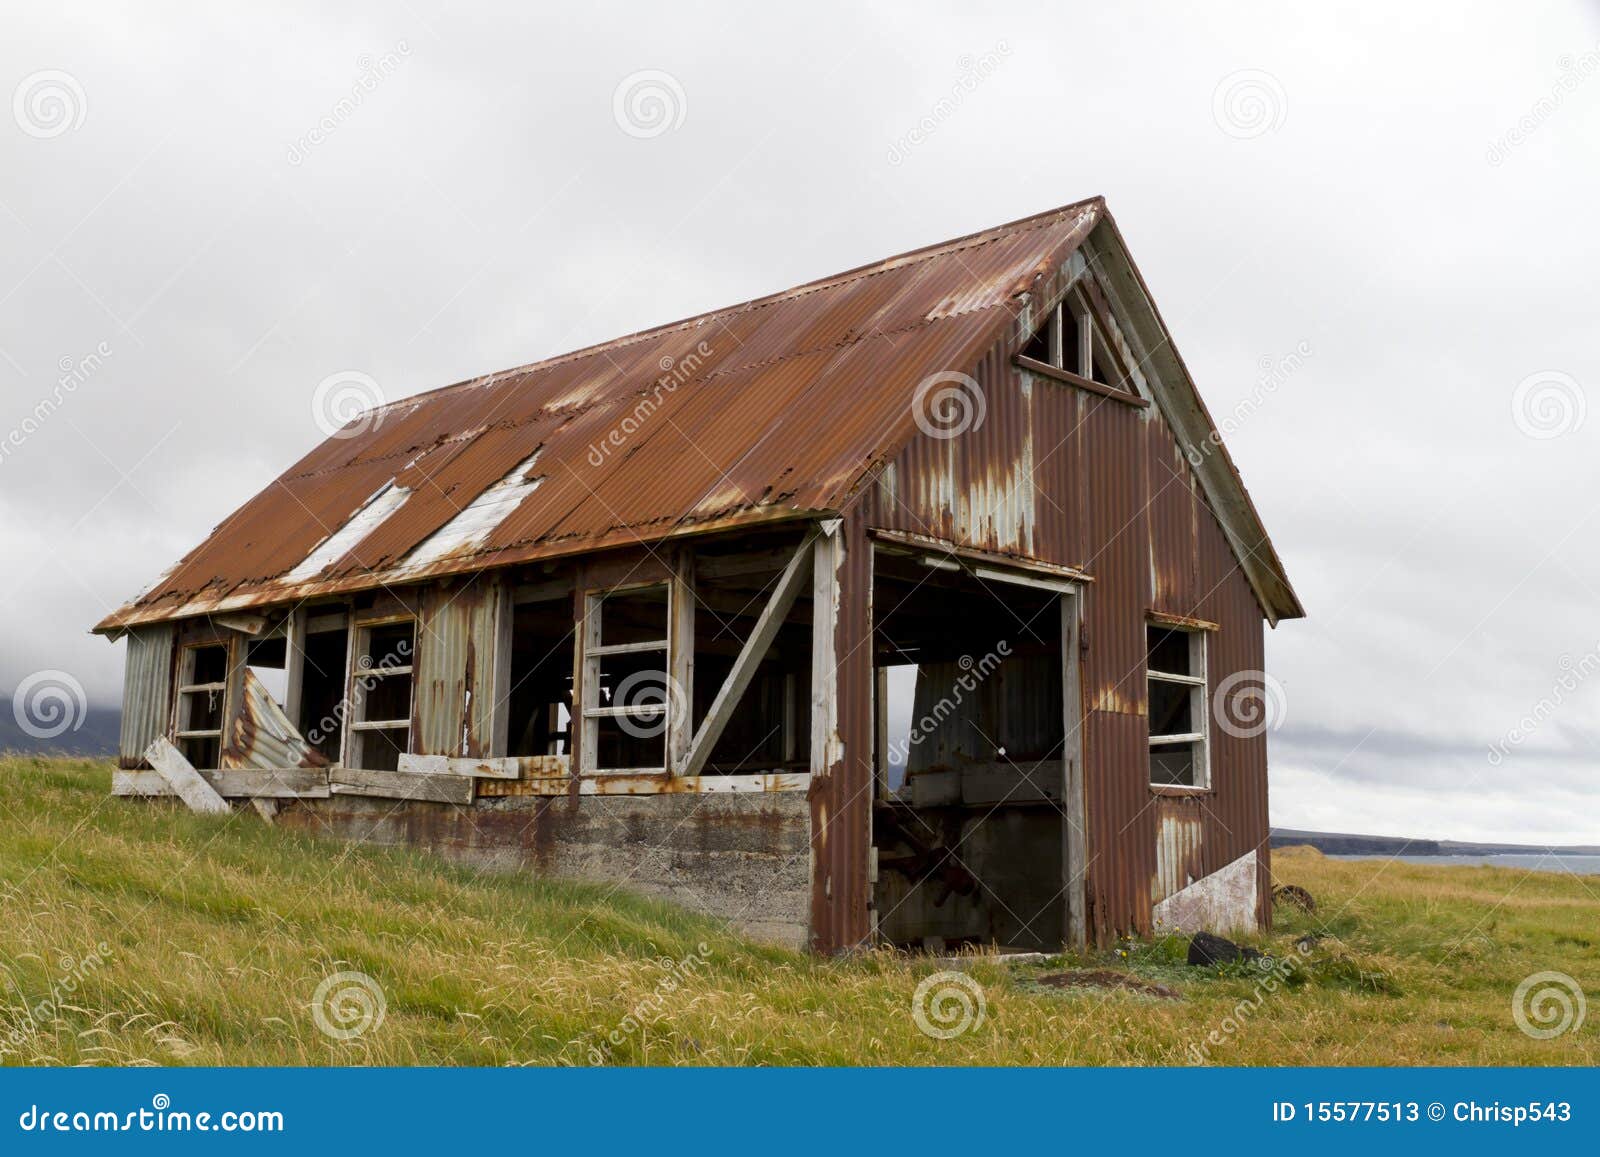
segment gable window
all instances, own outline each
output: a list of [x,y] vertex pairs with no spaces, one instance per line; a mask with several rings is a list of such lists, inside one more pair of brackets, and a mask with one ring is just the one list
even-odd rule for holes
[[1024,357],[1121,391],[1132,392],[1128,379],[1100,316],[1090,305],[1081,288],[1074,288],[1063,301],[1052,308],[1029,341],[1020,352]]
[[587,597],[583,646],[581,766],[585,772],[666,769],[666,736],[675,700],[668,677],[669,586],[663,584],[609,591]]
[[175,736],[179,750],[194,768],[213,769],[219,767],[229,660],[227,646],[221,643],[184,646],[180,660],[175,725]]
[[357,623],[348,697],[351,710],[348,766],[370,770],[398,770],[399,756],[410,751],[414,673],[415,621],[409,617]]
[[1147,627],[1148,706],[1150,781],[1153,786],[1209,787],[1205,632],[1151,625]]

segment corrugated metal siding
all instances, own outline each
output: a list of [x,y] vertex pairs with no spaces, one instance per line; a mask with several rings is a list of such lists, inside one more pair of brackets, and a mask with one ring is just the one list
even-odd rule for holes
[[1149,505],[1148,511],[1149,551],[1153,610],[1189,617],[1198,617],[1198,553],[1196,539],[1200,502],[1192,471],[1170,428],[1159,412],[1153,410],[1146,424]]
[[413,749],[416,753],[474,757],[490,755],[498,696],[494,684],[500,634],[501,585],[494,575],[483,575],[470,579],[435,583],[424,590],[417,627]]
[[153,741],[168,732],[171,712],[175,628],[170,624],[155,624],[131,630],[126,637],[125,673],[119,747],[119,766],[125,769],[142,766],[144,749]]
[[1156,872],[1152,880],[1151,903],[1157,904],[1207,874],[1204,865],[1204,819],[1199,797],[1161,797],[1156,800],[1157,834]]
[[[1009,361],[1014,350],[1003,342],[981,359],[976,374],[988,402],[984,426],[950,440],[915,436],[887,469],[862,510],[873,526],[1081,569],[1094,577],[1083,594],[1085,799],[1089,837],[1087,891],[1091,937],[1103,942],[1121,933],[1150,931],[1151,908],[1179,878],[1209,874],[1254,848],[1262,853],[1262,897],[1269,897],[1265,862],[1267,831],[1265,737],[1239,738],[1212,727],[1213,791],[1182,798],[1159,795],[1149,788],[1145,624],[1150,610],[1215,622],[1207,651],[1211,687],[1233,671],[1262,669],[1264,617],[1171,429],[1155,407],[1140,411],[1057,383],[1035,380],[1027,390]],[[1262,919],[1270,916],[1270,898],[1263,900]],[[1031,460],[1026,478],[1016,468]]]

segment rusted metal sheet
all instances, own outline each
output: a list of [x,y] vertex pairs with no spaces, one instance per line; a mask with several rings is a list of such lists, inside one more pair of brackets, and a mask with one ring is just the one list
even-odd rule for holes
[[258,677],[247,667],[240,666],[230,682],[238,684],[237,706],[226,723],[226,741],[219,756],[222,769],[253,769],[312,768],[325,767],[329,761],[300,735]]
[[1151,902],[1155,904],[1178,892],[1206,874],[1203,867],[1203,820],[1199,802],[1195,797],[1161,797],[1155,801],[1157,841],[1156,871],[1152,881]]
[[420,606],[415,660],[413,750],[422,755],[480,757],[493,751],[499,712],[504,709],[495,692],[497,668],[509,661],[508,644],[502,637],[505,624],[505,591],[497,575],[483,575],[434,583],[424,590]]
[[151,742],[169,731],[174,670],[174,629],[171,624],[153,624],[130,631],[126,638],[125,673],[119,747],[119,767],[130,769],[143,766],[145,751]]
[[[390,404],[364,415],[314,450],[231,517],[148,593],[106,619],[102,627],[271,603],[459,572],[841,506],[863,474],[912,430],[906,402],[925,375],[971,363],[1011,327],[1015,300],[1084,239],[1104,211],[1098,199],[906,255],[715,313]],[[418,566],[407,557],[530,457],[538,480],[488,533]],[[283,580],[379,493],[406,492],[392,511],[309,577]]]
[[[1084,694],[1085,801],[1088,833],[1087,893],[1090,935],[1101,943],[1126,932],[1150,932],[1152,903],[1257,849],[1265,888],[1267,819],[1265,735],[1240,736],[1212,727],[1213,790],[1182,797],[1161,795],[1149,785],[1145,625],[1151,615],[1208,628],[1208,672],[1213,689],[1232,672],[1262,670],[1263,611],[1174,433],[1157,406],[1141,410],[1037,378],[1029,391],[1010,362],[1020,335],[1014,335],[976,363],[986,409],[983,426],[950,439],[920,434],[883,470],[864,509],[871,525],[901,541],[951,541],[960,546],[1020,556],[1085,574],[1081,657]],[[1016,465],[1032,462],[1026,483],[1016,478]]]

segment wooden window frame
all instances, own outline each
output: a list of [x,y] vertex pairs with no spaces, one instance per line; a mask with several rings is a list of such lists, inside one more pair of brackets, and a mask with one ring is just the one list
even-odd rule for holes
[[[635,775],[645,772],[668,772],[672,760],[668,746],[674,727],[672,694],[658,707],[650,705],[616,707],[600,705],[601,660],[610,655],[661,652],[664,686],[673,673],[670,643],[678,584],[668,580],[624,585],[585,593],[580,674],[581,701],[577,712],[580,735],[578,750],[579,773],[598,775]],[[607,718],[656,718],[662,720],[663,761],[660,767],[603,768],[598,766],[599,722]],[[660,640],[603,645],[602,622],[606,598],[656,589],[666,591],[665,632]]]
[[[227,726],[229,675],[232,669],[232,653],[228,643],[217,640],[203,640],[181,644],[180,649],[177,682],[174,695],[171,734],[175,744],[182,752],[185,740],[215,739],[218,747],[218,763],[224,746],[223,737]],[[219,696],[218,725],[217,729],[188,729],[184,727],[190,697],[202,694]],[[197,651],[206,648],[218,648],[224,653],[224,676],[222,680],[206,683],[194,683],[194,669]]]
[[[412,754],[413,719],[416,701],[415,673],[418,621],[417,615],[406,613],[367,618],[351,616],[345,691],[350,714],[344,726],[343,749],[343,765],[361,770],[364,756],[364,738],[367,733],[404,731],[406,738],[403,753]],[[363,678],[381,679],[397,675],[411,676],[411,684],[406,717],[402,720],[366,720],[366,695],[357,696],[355,691],[356,680]],[[368,652],[373,629],[408,622],[412,628],[410,663],[384,667],[376,665],[360,668],[360,658]]]
[[[1146,623],[1147,630],[1153,628],[1185,636],[1188,642],[1190,670],[1199,674],[1182,674],[1157,671],[1148,665],[1148,644],[1147,649],[1147,683],[1161,682],[1189,687],[1191,724],[1198,729],[1189,732],[1167,735],[1148,734],[1147,749],[1184,743],[1190,744],[1195,772],[1193,783],[1186,784],[1157,781],[1147,773],[1151,788],[1157,791],[1184,792],[1207,792],[1212,789],[1209,697],[1208,690],[1208,630],[1151,620]],[[1147,689],[1147,728],[1149,722]]]
[[[1018,353],[1012,363],[1025,371],[1139,408],[1148,408],[1150,400],[1138,394],[1134,380],[1109,334],[1109,323],[1081,284],[1076,285],[1051,307],[1035,334],[1045,333],[1049,359],[1044,361]],[[1076,328],[1077,365],[1065,365],[1065,327],[1068,323]],[[1094,363],[1097,353],[1120,385],[1101,383],[1093,379]]]

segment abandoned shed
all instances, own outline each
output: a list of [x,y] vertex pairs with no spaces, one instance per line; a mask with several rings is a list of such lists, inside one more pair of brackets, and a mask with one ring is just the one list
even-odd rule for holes
[[1304,612],[1106,206],[1098,198],[602,345],[387,404],[340,429],[234,514],[146,592],[95,628],[128,643],[117,794],[169,795],[215,811],[246,800],[276,822],[358,839],[423,846],[477,863],[602,880],[668,896],[768,937],[830,952],[876,941],[1054,948],[1167,926],[1223,929],[1269,919],[1266,734],[1228,706],[1262,681],[1264,626]]

